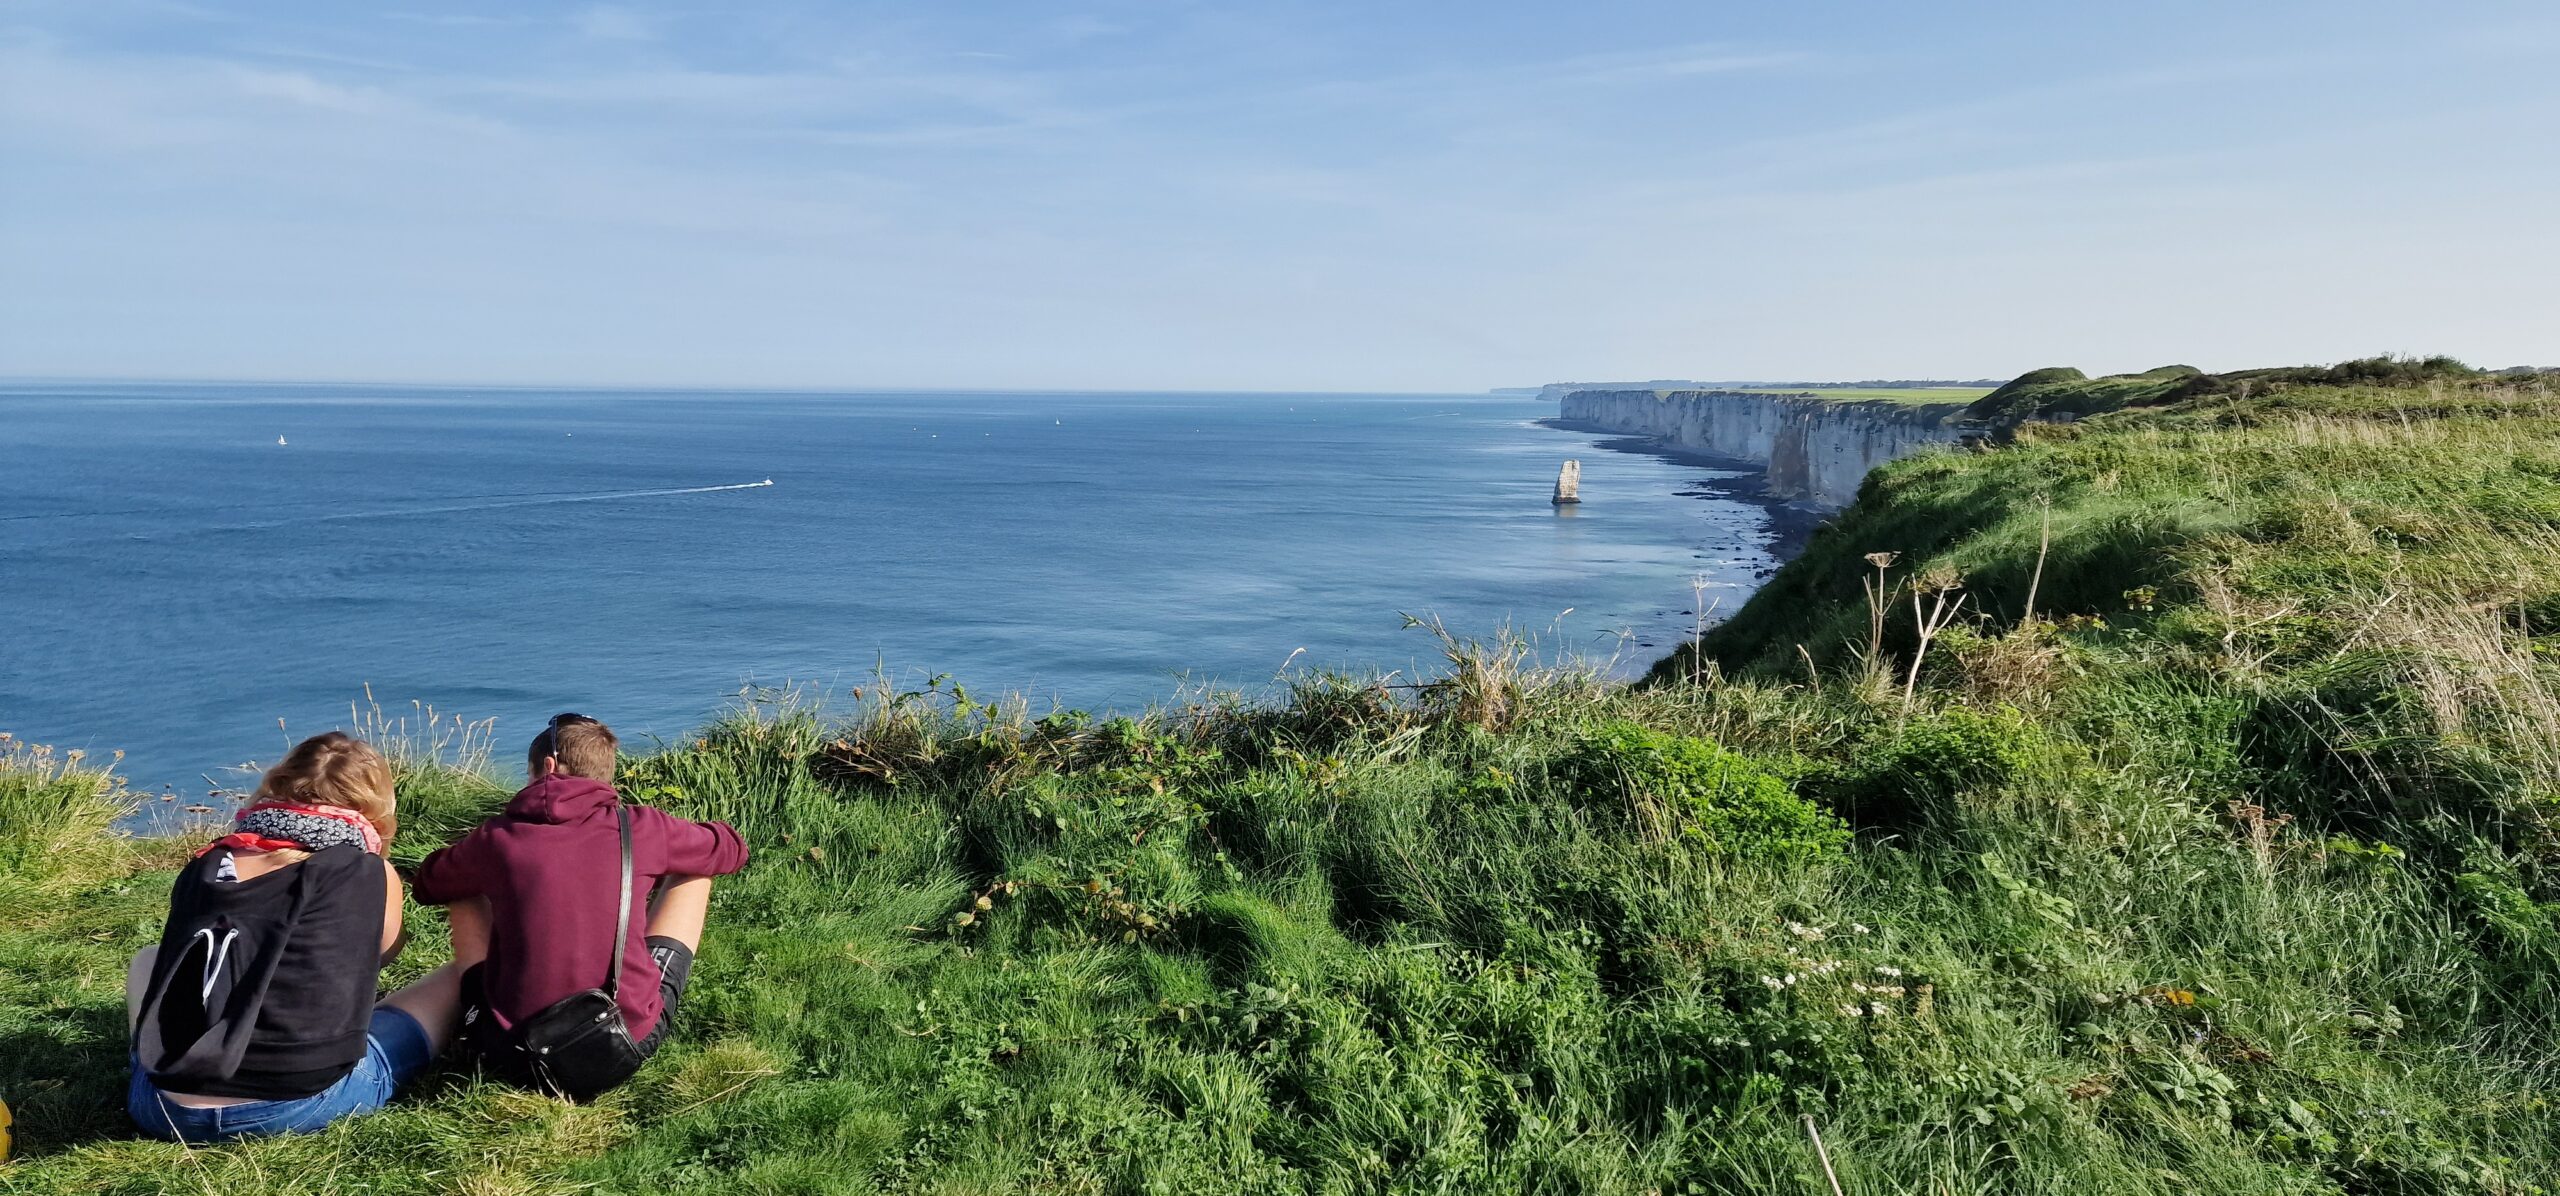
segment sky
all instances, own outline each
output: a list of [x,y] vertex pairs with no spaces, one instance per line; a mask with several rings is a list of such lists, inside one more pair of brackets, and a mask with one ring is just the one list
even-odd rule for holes
[[2484,365],[2560,364],[2560,5],[2531,2],[2284,0],[2094,4],[1791,0],[1762,3],[1017,3],[377,4],[0,0],[0,376],[821,387],[1466,390],[1564,380],[2000,377],[2055,363],[2106,373],[2178,362],[2216,369],[2444,352]]

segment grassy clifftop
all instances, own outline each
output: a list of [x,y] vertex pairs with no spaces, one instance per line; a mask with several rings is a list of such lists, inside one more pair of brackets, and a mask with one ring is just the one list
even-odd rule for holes
[[[1451,678],[1422,692],[1316,677],[1264,701],[1210,702],[1128,722],[1042,717],[945,690],[864,694],[840,712],[754,708],[633,767],[630,788],[683,813],[734,820],[758,848],[748,872],[720,889],[680,1036],[629,1092],[580,1109],[440,1075],[395,1108],[315,1137],[193,1152],[132,1139],[121,1126],[121,965],[154,931],[173,850],[102,834],[118,795],[98,774],[19,749],[0,774],[0,1093],[18,1112],[23,1158],[0,1171],[8,1191],[1807,1192],[1829,1191],[1807,1129],[1818,1129],[1847,1192],[2524,1193],[2559,1189],[2560,681],[2546,629],[2560,626],[2560,404],[2536,382],[2461,382],[2259,386],[2025,427],[2012,445],[1894,463],[1736,618],[1632,690],[1529,664],[1514,648],[1451,643]],[[497,783],[410,752],[399,857],[412,860],[501,797]],[[440,958],[432,914],[402,974]]]
[[2169,365],[2138,373],[2089,377],[2073,367],[2035,369],[1981,396],[1967,413],[1970,418],[1999,422],[2033,418],[2074,417],[2130,408],[2157,407],[2226,399],[2246,407],[2250,399],[2291,393],[2309,401],[2314,408],[2327,408],[2338,399],[2337,391],[2358,390],[2414,399],[2429,391],[2548,383],[2548,373],[2527,368],[2495,372],[2476,369],[2450,357],[2407,358],[2383,356],[2320,366],[2274,367],[2209,374],[2189,365]]
[[1776,387],[1762,388],[1743,388],[1742,393],[1762,393],[1840,402],[1872,402],[1883,401],[1922,405],[1969,404],[1987,396],[1987,388],[1947,386],[1943,387],[1840,387],[1813,389]]

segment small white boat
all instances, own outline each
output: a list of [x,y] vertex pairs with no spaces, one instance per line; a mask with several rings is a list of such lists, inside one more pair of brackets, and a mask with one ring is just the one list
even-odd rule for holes
[[282,435],[279,435],[276,442],[279,446],[287,446],[287,439]]

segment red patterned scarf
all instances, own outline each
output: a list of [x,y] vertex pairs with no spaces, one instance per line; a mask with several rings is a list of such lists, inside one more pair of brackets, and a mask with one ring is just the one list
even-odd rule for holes
[[372,823],[354,810],[336,806],[317,806],[278,801],[263,801],[241,810],[235,818],[237,830],[214,840],[196,853],[198,857],[220,846],[251,853],[290,849],[316,851],[330,846],[355,845],[376,856],[382,853],[382,839]]

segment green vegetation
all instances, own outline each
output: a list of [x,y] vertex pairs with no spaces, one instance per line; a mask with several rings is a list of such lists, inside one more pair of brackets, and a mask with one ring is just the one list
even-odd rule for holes
[[1890,388],[1868,387],[1834,387],[1817,389],[1752,388],[1746,393],[1762,393],[1804,395],[1826,400],[1847,402],[1884,401],[1918,404],[1971,404],[1989,393],[1988,388],[1968,387],[1908,387]]
[[2360,389],[2372,396],[2427,406],[2447,391],[2501,385],[2547,385],[2549,373],[2528,368],[2493,372],[2475,369],[2450,357],[2406,358],[2383,356],[2323,366],[2281,367],[2206,374],[2192,366],[2170,365],[2138,373],[2091,378],[2070,366],[2033,370],[1982,396],[1966,413],[1969,418],[2005,423],[2034,418],[2077,417],[2134,407],[2155,406],[2221,399],[2247,405],[2252,399],[2294,393],[2314,410],[2325,410],[2340,389]]
[[[631,767],[631,788],[682,813],[736,821],[759,855],[718,897],[681,1035],[630,1091],[584,1109],[440,1075],[392,1110],[313,1137],[193,1151],[132,1138],[122,1125],[121,967],[154,931],[174,848],[101,835],[121,799],[100,773],[17,749],[0,779],[0,1092],[17,1110],[23,1158],[0,1171],[0,1187],[27,1192],[1829,1192],[1806,1128],[1817,1127],[1847,1193],[2548,1193],[2560,1187],[2560,406],[2544,381],[2437,372],[2416,381],[2152,379],[2195,391],[1891,465],[1737,616],[1632,689],[1533,664],[1514,646],[1449,643],[1449,676],[1421,691],[1315,676],[1264,702],[1212,701],[1128,721],[1042,716],[947,689],[866,692],[842,712],[759,705]],[[411,860],[501,796],[451,755],[408,751],[400,857]],[[434,916],[402,974],[438,958]]]

